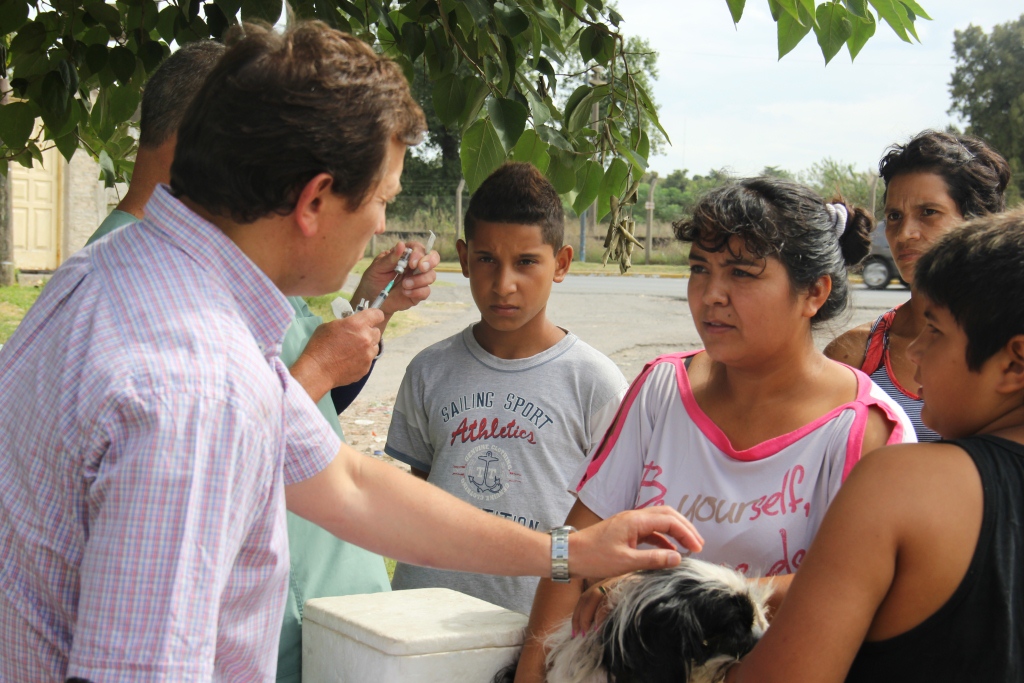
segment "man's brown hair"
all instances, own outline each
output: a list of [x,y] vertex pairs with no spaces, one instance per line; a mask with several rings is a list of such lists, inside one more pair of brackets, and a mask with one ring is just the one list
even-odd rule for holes
[[266,26],[248,24],[228,35],[228,48],[191,105],[180,128],[170,184],[176,195],[187,197],[213,213],[245,224],[272,213],[284,215],[292,210],[302,188],[316,175],[328,172],[334,179],[332,191],[346,199],[351,209],[358,207],[383,176],[386,151],[393,137],[409,145],[418,143],[426,123],[399,66],[356,38],[315,21],[301,23],[281,34]]

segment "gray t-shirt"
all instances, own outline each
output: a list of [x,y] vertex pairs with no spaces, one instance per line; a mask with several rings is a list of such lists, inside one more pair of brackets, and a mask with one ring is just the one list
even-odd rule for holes
[[[424,350],[410,363],[399,391],[385,449],[389,455],[429,474],[428,481],[480,509],[541,531],[562,524],[575,499],[568,491],[570,476],[605,433],[628,386],[624,376],[612,361],[570,333],[552,347],[530,358],[507,360],[493,356],[480,346],[470,328]],[[498,577],[425,568],[399,563],[392,584],[394,589],[447,587],[523,613],[529,613],[538,579],[531,577]]]

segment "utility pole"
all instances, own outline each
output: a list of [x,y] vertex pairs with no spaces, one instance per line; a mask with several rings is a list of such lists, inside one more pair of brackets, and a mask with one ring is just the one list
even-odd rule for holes
[[[7,286],[14,285],[16,281],[15,272],[13,234],[13,219],[11,203],[11,183],[9,173],[0,173],[0,286]],[[10,98],[11,88],[7,78],[0,78],[0,105],[7,104]]]
[[591,209],[586,209],[582,215],[580,215],[580,236],[579,259],[580,262],[586,262],[586,234],[587,212]]
[[[608,84],[604,77],[604,68],[598,65],[591,67],[591,72],[588,78],[588,84],[595,88],[599,86]],[[597,133],[596,140],[601,141],[599,117],[600,119],[599,103],[595,98],[592,108],[592,126]],[[590,213],[590,221],[594,234],[598,236],[597,221],[597,201],[595,201],[589,209]],[[602,150],[600,162],[603,170],[604,154]],[[585,216],[588,211],[584,211]]]
[[455,220],[455,241],[457,242],[462,231],[463,214],[462,207],[462,197],[465,185],[465,178],[460,179],[460,180],[455,193],[455,211],[456,215]]
[[658,180],[658,176],[657,172],[652,172],[650,176],[650,185],[648,198],[645,204],[645,208],[647,213],[645,247],[645,264],[650,264],[652,245],[652,234],[655,204],[654,198],[655,196],[655,188]]

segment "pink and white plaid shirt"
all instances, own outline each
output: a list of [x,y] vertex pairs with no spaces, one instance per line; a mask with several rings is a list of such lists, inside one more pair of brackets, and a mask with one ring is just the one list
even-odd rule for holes
[[273,679],[289,569],[284,486],[320,472],[334,458],[340,443],[301,386],[294,382],[277,355],[293,311],[277,288],[225,235],[159,188],[146,208],[148,219],[122,229],[72,257],[58,270],[0,355],[0,682],[58,681],[75,676],[94,681],[248,681]]

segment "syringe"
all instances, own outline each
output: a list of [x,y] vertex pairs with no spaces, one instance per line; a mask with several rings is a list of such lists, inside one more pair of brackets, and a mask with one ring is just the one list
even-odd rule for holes
[[[388,283],[372,303],[369,307],[379,309],[387,298],[394,284],[404,273],[408,266],[409,261],[413,252],[412,248],[406,248],[402,256],[394,269],[396,274]],[[426,257],[431,251],[436,239],[436,235],[430,230],[428,241],[426,245],[424,257]],[[359,310],[365,307],[361,301]]]

